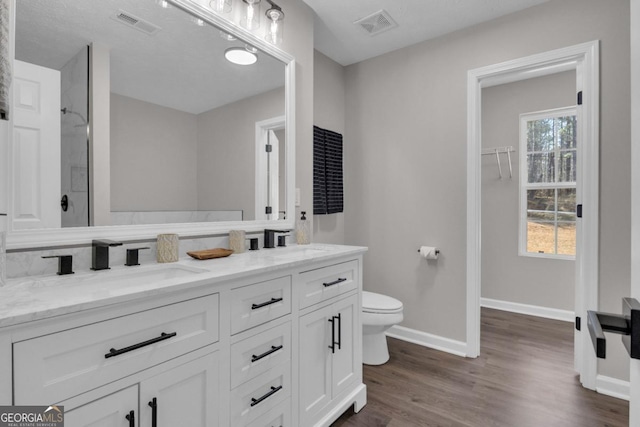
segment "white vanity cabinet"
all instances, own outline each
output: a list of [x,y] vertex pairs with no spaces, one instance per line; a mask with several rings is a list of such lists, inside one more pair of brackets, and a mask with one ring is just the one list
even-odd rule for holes
[[356,380],[358,371],[361,367],[361,351],[356,351],[356,338],[360,324],[358,320],[358,296],[354,294],[300,317],[300,358],[301,362],[300,391],[301,412],[300,417],[301,425],[315,425],[324,415],[323,409],[343,395]]
[[215,427],[219,426],[218,389],[218,353],[214,352],[208,355],[184,364],[144,380],[139,383],[76,408],[65,412],[65,426],[146,426],[150,427],[161,426],[200,426]]
[[[111,281],[107,291],[99,285],[87,297],[85,304],[65,305],[83,291],[78,285],[53,291],[34,286],[33,302],[60,295],[60,301],[46,302],[46,310],[27,312],[18,320],[6,313],[15,313],[15,303],[31,296],[24,287],[12,294],[5,288],[0,293],[0,337],[0,405],[64,405],[66,426],[113,426],[266,427],[271,426],[294,427],[328,426],[353,404],[358,412],[366,402],[366,388],[362,381],[361,348],[361,268],[363,248],[323,245],[317,256],[308,257],[309,245],[297,255],[296,248],[265,250],[260,254],[242,254],[219,261],[213,260],[196,264],[211,268],[211,275],[199,273],[196,280],[165,283],[166,288],[149,286],[146,295],[138,288],[130,293]],[[120,300],[92,300],[93,295],[119,295]],[[256,266],[247,272],[247,264]]]
[[[299,382],[300,386],[300,425],[310,425],[323,424],[323,419],[333,406],[342,401],[362,380],[362,356],[360,306],[361,275],[359,261],[351,260],[303,272],[299,276],[301,291],[300,295],[301,313],[299,324],[299,340],[301,365]],[[356,410],[360,409],[356,401]]]

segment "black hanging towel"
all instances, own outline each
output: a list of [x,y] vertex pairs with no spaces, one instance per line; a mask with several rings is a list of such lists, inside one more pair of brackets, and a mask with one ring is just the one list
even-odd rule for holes
[[343,169],[342,164],[343,148],[343,137],[341,134],[314,126],[314,148],[313,179],[314,183],[313,194],[313,203],[315,215],[343,212],[344,208],[343,193]]

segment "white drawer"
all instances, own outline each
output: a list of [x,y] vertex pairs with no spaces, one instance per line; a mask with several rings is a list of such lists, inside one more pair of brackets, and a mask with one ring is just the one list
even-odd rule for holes
[[300,307],[304,308],[329,299],[357,288],[359,280],[358,275],[358,261],[354,260],[300,273],[299,277],[301,285],[300,296]]
[[273,367],[291,359],[291,323],[288,322],[284,324],[248,338],[236,343],[231,346],[231,388],[234,388],[243,383],[267,371]]
[[16,343],[13,347],[15,398],[15,404],[30,404],[34,402],[58,402],[215,342],[219,335],[219,294],[214,294],[96,323]]
[[291,384],[290,381],[291,367],[289,361],[266,372],[231,391],[231,404],[230,425],[235,427],[238,426],[245,426],[268,413],[274,408],[289,398],[291,393],[290,388]]
[[291,407],[290,398],[287,401],[273,409],[258,419],[247,425],[247,427],[292,427],[291,418]]
[[233,289],[231,293],[231,333],[235,334],[285,315],[291,313],[291,276],[284,277],[262,282],[239,288]]

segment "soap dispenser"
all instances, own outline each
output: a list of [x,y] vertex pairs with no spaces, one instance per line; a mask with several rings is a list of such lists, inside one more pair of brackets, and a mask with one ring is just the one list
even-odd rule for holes
[[297,244],[302,245],[310,243],[310,222],[306,218],[306,212],[302,211],[300,220],[296,221],[296,240]]

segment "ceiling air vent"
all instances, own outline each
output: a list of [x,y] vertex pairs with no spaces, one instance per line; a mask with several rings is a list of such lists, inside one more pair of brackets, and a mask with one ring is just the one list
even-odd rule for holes
[[384,10],[380,10],[368,16],[358,20],[353,23],[359,26],[368,34],[372,36],[396,27],[399,25],[391,18],[388,12]]
[[145,33],[149,35],[155,35],[161,28],[130,13],[126,12],[120,9],[116,14],[111,17],[113,19],[128,26]]

